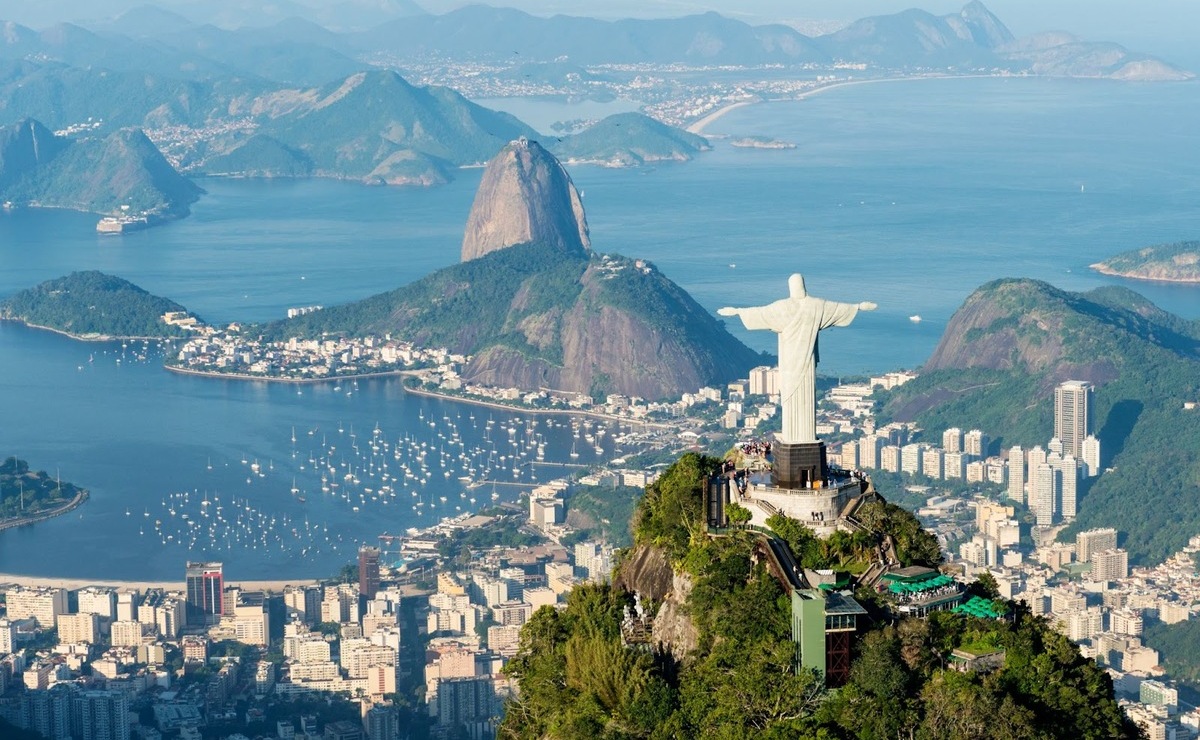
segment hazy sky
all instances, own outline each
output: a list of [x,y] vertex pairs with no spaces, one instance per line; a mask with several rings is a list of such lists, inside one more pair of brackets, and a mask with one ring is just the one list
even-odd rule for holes
[[[1068,30],[1089,40],[1113,40],[1140,51],[1158,54],[1191,67],[1200,56],[1194,40],[1200,28],[1200,0],[985,0],[985,4],[1019,36],[1046,30]],[[966,0],[507,0],[488,4],[513,6],[536,14],[562,13],[608,18],[682,15],[712,10],[753,23],[780,21],[848,21],[865,16],[895,12],[915,6],[941,15],[959,10]],[[129,8],[152,2],[187,12],[186,5],[273,6],[335,4],[338,0],[0,0],[0,19],[9,19],[39,27],[58,21],[109,17]],[[419,5],[437,14],[469,3],[465,0],[415,0]],[[363,4],[387,5],[390,0],[355,0]]]

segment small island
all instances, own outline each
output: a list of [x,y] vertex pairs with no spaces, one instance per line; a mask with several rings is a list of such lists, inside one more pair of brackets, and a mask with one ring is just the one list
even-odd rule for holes
[[737,139],[730,142],[731,146],[741,148],[778,150],[795,149],[797,145],[786,141],[769,137],[759,136],[750,136]]
[[123,279],[96,271],[85,271],[54,279],[20,292],[0,302],[0,319],[20,322],[32,327],[58,332],[79,340],[104,341],[118,339],[157,339],[189,336],[203,327],[203,323],[178,303],[152,294]]
[[1182,283],[1200,283],[1200,241],[1182,241],[1173,243],[1150,246],[1122,253],[1103,261],[1089,266],[1102,274],[1142,280]]
[[30,524],[69,512],[88,499],[88,492],[72,484],[63,482],[56,477],[52,478],[45,471],[33,472],[26,461],[11,457],[0,463],[0,531],[13,527]]
[[675,161],[679,162],[690,161],[695,154],[711,149],[708,141],[702,137],[668,125],[640,113],[622,113],[609,116],[580,132],[550,141],[547,147],[565,164],[593,164],[609,167],[635,167],[657,162]]

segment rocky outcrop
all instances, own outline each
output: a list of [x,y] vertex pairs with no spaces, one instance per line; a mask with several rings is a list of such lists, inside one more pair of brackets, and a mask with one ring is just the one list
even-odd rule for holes
[[490,385],[556,389],[591,394],[616,393],[652,399],[670,398],[720,379],[740,377],[761,358],[728,334],[719,322],[648,263],[609,256],[591,261],[579,280],[578,295],[572,303],[529,315],[521,304],[530,299],[520,291],[510,306],[510,325],[517,327],[527,345],[493,344],[476,353],[462,374],[469,381]]
[[658,602],[662,602],[673,587],[673,570],[663,549],[644,545],[636,545],[625,558],[614,574],[614,585],[628,592],[641,594],[643,598]]
[[590,247],[588,228],[580,196],[569,175],[556,158],[535,141],[519,139],[507,145],[487,164],[468,219],[462,245],[463,262],[518,244],[539,243],[551,245],[571,254],[586,254]]
[[698,644],[699,634],[697,627],[689,615],[687,605],[693,586],[692,579],[685,574],[673,573],[672,587],[655,616],[651,637],[656,648],[670,653],[677,662],[684,662],[696,648]]
[[661,605],[654,617],[651,640],[656,647],[672,654],[676,661],[683,662],[697,647],[699,633],[687,610],[687,602],[694,584],[687,574],[675,572],[661,548],[644,545],[636,545],[614,575],[614,585],[626,592],[640,594],[643,603],[650,602]]

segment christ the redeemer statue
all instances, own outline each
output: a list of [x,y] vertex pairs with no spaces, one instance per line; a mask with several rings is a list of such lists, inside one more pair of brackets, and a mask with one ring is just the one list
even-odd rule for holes
[[743,308],[726,307],[717,311],[720,316],[739,316],[748,330],[770,330],[778,333],[779,379],[782,419],[782,430],[780,441],[786,444],[817,443],[816,430],[815,366],[819,360],[818,335],[821,330],[836,326],[849,326],[859,310],[872,311],[877,305],[869,302],[854,304],[839,303],[809,296],[806,291],[803,277],[797,273],[789,277],[789,297],[764,306]]

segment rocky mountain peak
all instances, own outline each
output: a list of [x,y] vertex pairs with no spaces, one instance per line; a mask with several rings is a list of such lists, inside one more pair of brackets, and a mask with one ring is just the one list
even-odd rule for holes
[[462,261],[468,261],[498,250],[524,243],[545,243],[572,254],[586,254],[590,248],[589,232],[580,196],[569,175],[559,161],[537,142],[521,138],[508,144],[487,164],[467,222],[462,247]]

